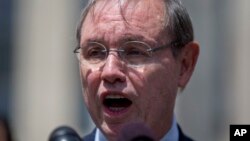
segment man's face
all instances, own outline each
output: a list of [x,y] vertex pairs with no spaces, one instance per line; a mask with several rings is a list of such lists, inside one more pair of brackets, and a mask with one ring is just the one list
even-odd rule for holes
[[[151,62],[139,67],[132,67],[127,65],[121,60],[116,52],[110,52],[105,64],[99,67],[95,67],[94,65],[80,64],[80,70],[83,87],[83,94],[86,105],[91,116],[98,128],[100,128],[109,140],[114,140],[122,127],[126,124],[132,122],[143,122],[154,131],[159,139],[168,131],[171,126],[175,101],[179,79],[180,65],[178,59],[173,58],[171,50],[169,48],[154,53]],[[89,13],[84,21],[81,33],[80,45],[82,47],[90,41],[97,41],[102,43],[109,49],[116,49],[127,40],[136,39],[143,41],[151,45],[155,44],[162,45],[163,38],[166,44],[171,41],[167,37],[163,37],[162,32],[164,22],[164,6],[163,2],[159,0],[137,1],[131,1],[127,3],[121,3],[123,8],[123,17],[117,0],[111,0],[107,1],[98,1],[93,9]]]

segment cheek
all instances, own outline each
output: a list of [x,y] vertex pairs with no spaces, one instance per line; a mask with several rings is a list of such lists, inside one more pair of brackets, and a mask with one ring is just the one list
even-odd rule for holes
[[[174,105],[178,87],[177,82],[178,78],[176,66],[171,64],[165,65],[158,64],[160,65],[156,67],[149,72],[152,72],[148,76],[146,80],[147,92],[146,94],[148,98],[147,100],[148,104],[145,105],[153,105],[145,108],[148,109],[148,112],[153,113],[157,118],[162,117],[169,118],[171,115]],[[164,111],[166,112],[161,112]]]
[[175,89],[177,89],[178,75],[178,69],[176,65],[172,63],[165,64],[161,63],[159,63],[153,65],[138,69],[138,70],[133,72],[129,75],[133,84],[137,91],[143,91],[143,92],[148,94],[149,95],[157,95],[162,94],[160,95],[171,94],[175,94]]
[[95,100],[96,96],[96,92],[98,87],[100,83],[100,72],[95,70],[95,71],[91,69],[87,69],[83,67],[82,67],[80,71],[81,73],[81,77],[83,93],[83,96],[86,103],[88,106],[89,101],[92,100],[92,101]]
[[[165,57],[161,62],[156,65],[159,67],[155,67],[159,69],[158,70],[156,74],[155,72],[152,76],[150,81],[154,82],[155,87],[160,90],[163,90],[162,95],[166,94],[171,96],[172,95],[176,95],[178,85],[179,73],[179,68],[178,61],[177,61],[172,57],[165,58],[167,57]],[[168,56],[173,56],[170,54],[168,54]],[[169,51],[168,53],[173,53]]]
[[154,105],[163,104],[169,104],[174,103],[176,94],[177,92],[178,73],[177,69],[175,65],[170,63],[166,64],[159,63],[151,66],[148,66],[141,69],[138,70],[140,71],[131,72],[129,76],[132,84],[136,91],[139,97],[138,102],[141,106],[146,107],[144,106],[149,106],[149,107],[144,109],[151,109],[150,106]]
[[144,74],[146,69],[143,67],[144,68],[140,68],[136,70],[131,69],[128,73],[128,77],[130,81],[133,88],[136,92],[138,97],[141,94],[139,93],[143,93],[141,91],[145,90],[145,84],[146,80],[145,75],[142,74]]
[[[153,73],[149,78],[148,77],[147,84],[153,89],[149,90],[151,95],[150,100],[148,105],[155,105],[147,108],[151,108],[151,111],[153,111],[155,115],[158,115],[158,117],[163,117],[167,118],[167,117],[171,116],[172,111],[174,107],[177,91],[178,87],[177,83],[178,77],[177,69],[178,70],[175,64],[170,64],[166,65],[160,65],[158,70],[157,73]],[[156,111],[166,111],[164,112],[158,112]]]
[[98,100],[97,92],[99,84],[100,84],[100,72],[98,71],[94,71],[90,69],[85,69],[87,68],[82,67],[80,72],[81,72],[82,85],[82,89],[84,101],[87,108],[92,118],[95,122],[97,122],[100,116],[99,113],[101,112],[97,109],[100,109],[100,104],[97,102]]

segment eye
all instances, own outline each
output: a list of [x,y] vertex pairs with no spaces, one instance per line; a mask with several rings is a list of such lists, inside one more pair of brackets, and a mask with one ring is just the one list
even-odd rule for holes
[[88,55],[87,56],[91,58],[94,58],[92,57],[97,58],[98,58],[104,54],[103,50],[100,48],[92,48],[88,50]]
[[144,51],[137,48],[130,48],[132,47],[128,48],[125,50],[125,54],[128,56],[138,56],[145,55],[145,52]]
[[105,59],[106,55],[106,51],[105,47],[101,45],[98,43],[89,43],[89,45],[85,47],[84,54],[83,52],[84,56],[84,57],[86,60],[93,61]]
[[132,41],[124,44],[121,48],[124,51],[122,52],[121,52],[125,61],[129,64],[132,65],[140,65],[145,63],[148,62],[151,55],[150,54],[150,47],[145,43],[137,41]]
[[147,50],[148,48],[142,44],[138,43],[127,43],[129,44],[125,44],[127,45],[123,47],[124,53],[125,56],[130,57],[148,57],[149,55],[148,51]]

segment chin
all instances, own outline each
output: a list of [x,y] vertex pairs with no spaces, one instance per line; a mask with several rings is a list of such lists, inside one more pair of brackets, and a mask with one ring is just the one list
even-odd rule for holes
[[111,130],[104,132],[105,137],[110,141],[117,141],[118,135],[119,137],[119,132],[115,132]]
[[122,124],[117,124],[115,125],[108,125],[105,127],[104,127],[101,129],[104,134],[109,141],[116,141],[118,137],[123,126]]

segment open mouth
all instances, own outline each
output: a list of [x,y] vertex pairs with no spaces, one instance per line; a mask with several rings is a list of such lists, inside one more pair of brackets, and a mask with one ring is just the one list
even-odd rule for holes
[[108,95],[104,98],[103,103],[103,105],[111,112],[117,113],[121,112],[125,110],[132,105],[132,101],[127,98],[124,97],[120,95]]

